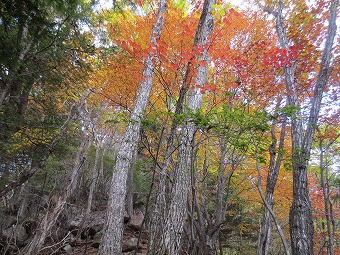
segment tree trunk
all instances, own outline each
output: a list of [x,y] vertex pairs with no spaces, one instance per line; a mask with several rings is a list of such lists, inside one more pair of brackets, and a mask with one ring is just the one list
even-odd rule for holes
[[[257,254],[260,255],[268,255],[269,253],[271,239],[272,231],[272,218],[269,211],[267,207],[265,206],[264,208],[263,219],[260,225],[259,241]],[[265,199],[267,202],[269,206],[273,207],[273,194],[268,194],[266,191],[266,195]]]
[[[179,95],[179,97],[176,103],[175,116],[172,120],[170,131],[167,141],[167,146],[166,148],[164,160],[162,164],[161,171],[159,172],[158,191],[155,206],[153,213],[153,218],[150,225],[150,235],[148,249],[148,254],[164,254],[164,249],[162,236],[164,232],[165,224],[165,220],[167,217],[168,209],[169,205],[166,196],[166,181],[167,173],[172,157],[173,153],[175,150],[174,142],[176,133],[178,126],[178,121],[175,119],[178,115],[183,113],[183,105],[185,101],[187,92],[189,89],[192,78],[192,70],[193,66],[190,60],[187,65],[186,71],[181,84]],[[197,46],[200,41],[200,31],[202,30],[197,30],[194,41],[194,46]],[[195,56],[191,59],[193,60]]]
[[[273,210],[272,211],[273,206],[267,203],[266,197],[265,197],[261,187],[262,179],[261,173],[261,169],[258,158],[258,153],[259,149],[257,145],[255,145],[256,161],[256,167],[258,175],[258,179],[257,182],[253,181],[255,184],[262,200],[265,205],[265,207],[269,213],[275,224],[280,237],[283,244],[286,255],[290,255],[290,250],[287,242],[281,227],[275,214]],[[271,194],[271,202],[273,198]]]
[[[192,184],[192,195],[194,211],[195,213],[189,216],[197,218],[193,222],[195,230],[192,234],[193,243],[197,242],[197,236],[199,240],[199,244],[194,254],[206,255],[215,254],[220,228],[225,222],[225,217],[229,202],[229,192],[225,192],[225,190],[229,190],[230,186],[230,181],[235,169],[239,166],[240,162],[236,157],[232,160],[226,169],[225,160],[229,152],[228,143],[228,138],[223,137],[220,141],[220,154],[217,179],[216,200],[215,210],[213,214],[210,214],[207,209],[210,202],[207,198],[203,196],[201,191],[196,191],[196,181],[193,177]],[[207,188],[203,180],[201,189],[204,190]],[[207,166],[203,166],[203,170],[207,168]]]
[[[194,55],[191,60],[187,64],[186,71],[184,76],[181,82],[180,90],[178,99],[176,103],[175,116],[172,120],[170,131],[167,141],[167,146],[166,148],[164,160],[162,164],[161,171],[159,172],[158,191],[155,206],[153,213],[153,218],[150,225],[150,235],[148,249],[148,254],[163,254],[162,235],[164,232],[165,224],[165,220],[168,210],[169,205],[166,198],[166,179],[167,173],[172,157],[175,148],[174,144],[175,136],[178,126],[178,122],[176,118],[178,115],[183,113],[183,107],[186,97],[188,91],[192,80],[193,66],[192,61],[196,57],[196,54],[192,54]],[[202,25],[198,25],[193,44],[194,47],[199,45],[201,40],[201,35]]]
[[[302,162],[299,163],[293,163],[293,203],[291,207],[289,220],[291,237],[292,241],[292,248],[293,254],[300,255],[304,254],[306,255],[313,254],[313,243],[314,229],[313,224],[311,202],[310,202],[308,186],[307,175],[307,165]],[[297,157],[293,157],[293,161],[300,159],[301,156]]]
[[[80,224],[81,226],[82,227],[86,221],[87,218],[90,214],[92,209],[92,205],[94,193],[96,187],[98,182],[99,171],[98,167],[99,163],[100,154],[102,143],[102,142],[98,137],[94,140],[96,140],[96,147],[94,163],[92,170],[90,184],[89,192],[87,202],[86,210],[85,215],[83,219],[83,223]],[[97,134],[92,134],[95,135]]]
[[125,208],[127,213],[130,217],[133,216],[133,204],[134,186],[134,165],[138,156],[137,153],[138,152],[135,152],[132,159],[131,160],[131,166],[129,170],[128,169],[127,183],[126,204]]
[[68,183],[64,189],[63,189],[62,193],[58,198],[56,203],[52,211],[47,211],[43,217],[41,218],[32,241],[26,246],[24,250],[20,252],[20,255],[33,255],[38,254],[44,243],[46,238],[50,233],[51,230],[64,208],[68,198],[72,195],[77,186],[77,182],[79,177],[79,171],[83,164],[85,159],[84,155],[86,155],[91,143],[91,139],[85,139],[77,154],[74,166]]
[[326,147],[323,147],[323,139],[320,139],[319,143],[320,159],[319,157],[320,165],[320,183],[323,191],[324,205],[326,221],[328,239],[327,246],[327,254],[330,255],[334,255],[334,238],[332,230],[332,211],[331,209],[332,203],[330,199],[330,191],[329,184],[330,180],[328,175],[329,171],[328,166],[324,159],[324,151],[328,151],[330,144],[326,145]]
[[[176,255],[180,253],[181,249],[181,245],[184,223],[186,215],[188,190],[189,190],[190,176],[192,165],[192,156],[195,134],[197,127],[191,118],[188,118],[186,124],[182,126],[181,131],[177,166],[175,172],[172,189],[170,195],[171,199],[169,209],[169,213],[165,223],[164,236],[164,242],[166,253]],[[214,0],[206,0],[204,3],[202,13],[197,30],[197,33],[200,37],[198,45],[203,47],[204,49],[203,53],[198,56],[198,62],[203,62],[207,64],[203,65],[199,65],[197,71],[197,75],[195,78],[195,88],[189,92],[188,99],[188,109],[193,113],[200,109],[202,102],[203,95],[200,88],[204,86],[206,82],[209,59],[209,55],[208,51],[210,40],[210,36],[213,31],[214,23],[213,25],[212,8],[215,2]]]
[[[311,203],[309,197],[307,172],[308,168],[308,162],[310,155],[311,147],[319,115],[321,102],[324,90],[328,80],[328,76],[333,43],[337,28],[336,23],[337,10],[339,5],[339,0],[334,0],[330,6],[330,15],[326,41],[317,81],[314,90],[314,95],[312,100],[312,104],[308,121],[306,133],[301,132],[303,128],[297,128],[298,125],[302,126],[301,120],[297,119],[292,123],[293,161],[293,202],[290,213],[290,220],[289,218],[292,244],[292,250],[294,255],[313,254],[313,236],[314,232]],[[294,122],[301,122],[298,124],[294,124]]]
[[[269,149],[270,160],[267,179],[266,186],[266,192],[265,199],[268,206],[264,206],[264,210],[263,219],[260,228],[259,242],[257,254],[260,255],[268,255],[269,253],[271,239],[272,229],[272,225],[273,219],[269,210],[273,211],[274,199],[274,192],[280,168],[283,155],[284,141],[285,135],[286,121],[286,117],[282,123],[279,141],[279,145],[277,145],[276,131],[277,125],[276,121],[272,124],[271,131],[272,143]],[[279,100],[276,107],[276,111],[279,108],[281,100]]]
[[[148,249],[148,254],[153,255],[160,254],[164,254],[164,247],[162,244],[162,236],[164,229],[166,216],[168,211],[168,206],[166,196],[166,183],[167,173],[172,157],[175,147],[174,145],[175,135],[178,125],[176,118],[173,118],[169,136],[168,135],[167,144],[164,160],[162,164],[161,171],[159,172],[158,189],[155,205],[152,215],[152,219],[150,225],[150,233]],[[190,84],[186,83],[189,77],[191,67],[191,63],[188,63],[187,70],[180,89],[179,97],[176,104],[175,116],[177,116],[183,112],[183,104]]]
[[[332,53],[332,48],[337,29],[336,22],[337,11],[339,4],[339,0],[333,0],[330,6],[330,14],[328,22],[328,30],[319,70],[318,77],[315,85],[306,131],[302,130],[304,125],[300,106],[299,102],[297,85],[294,75],[295,70],[294,66],[286,65],[284,67],[287,97],[289,106],[293,106],[297,109],[296,113],[292,116],[292,156],[293,178],[293,202],[291,207],[289,221],[292,246],[292,253],[295,255],[309,255],[313,254],[313,242],[314,230],[312,216],[312,209],[309,196],[307,171],[308,169],[308,162],[310,155],[311,147],[319,115],[323,93],[328,80],[330,62]],[[275,16],[276,20],[276,28],[281,48],[288,49],[289,45],[288,41],[282,13],[284,5],[284,0],[279,0],[278,11],[266,10]]]
[[[147,105],[152,87],[152,80],[154,71],[155,61],[157,57],[156,53],[150,52],[145,62],[145,69],[143,72],[143,76],[145,80],[141,82],[136,102],[131,117],[131,119],[122,138],[122,143],[117,153],[116,165],[112,177],[107,210],[107,219],[104,230],[104,233],[98,254],[103,255],[117,255],[121,254],[121,243],[123,227],[123,218],[125,207],[126,184],[128,172],[131,166],[131,161],[137,144],[142,118]],[[158,37],[159,39],[164,23],[164,18],[166,11],[166,0],[161,0],[156,20],[152,29],[151,40],[151,44],[156,47]]]
[[[164,254],[164,233],[165,223],[169,209],[170,203],[166,197],[166,179],[167,173],[172,156],[175,149],[174,143],[175,135],[178,125],[178,121],[176,120],[176,116],[183,113],[183,105],[186,98],[186,94],[190,87],[190,84],[192,80],[193,66],[192,62],[198,55],[194,53],[192,59],[188,62],[185,74],[183,78],[179,94],[179,97],[176,104],[175,115],[175,118],[173,118],[169,136],[167,140],[167,146],[163,163],[159,174],[158,191],[155,206],[153,213],[153,218],[150,225],[150,234],[148,250],[148,254]],[[202,45],[202,32],[204,20],[206,16],[206,12],[202,13],[196,32],[193,47],[197,46]]]

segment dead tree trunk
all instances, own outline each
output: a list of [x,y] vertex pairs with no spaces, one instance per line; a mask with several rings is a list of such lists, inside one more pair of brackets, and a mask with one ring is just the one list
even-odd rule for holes
[[[122,138],[122,143],[117,153],[116,165],[113,173],[109,195],[106,225],[105,223],[104,233],[98,254],[103,255],[117,255],[121,254],[121,243],[123,227],[123,218],[125,206],[126,186],[127,176],[139,136],[141,121],[148,102],[150,93],[152,88],[152,82],[154,71],[155,63],[157,56],[156,52],[151,51],[145,61],[145,68],[143,72],[144,81],[141,82],[137,98],[131,117],[131,119]],[[161,0],[156,20],[152,29],[151,40],[151,44],[155,49],[157,46],[157,40],[160,36],[163,27],[166,10],[166,0]]]
[[72,172],[68,183],[57,200],[52,211],[47,211],[44,216],[40,220],[36,232],[31,242],[25,248],[19,255],[34,255],[38,253],[42,247],[44,243],[47,236],[49,235],[52,228],[55,224],[59,216],[64,209],[66,203],[68,198],[72,195],[77,186],[79,176],[79,172],[83,164],[85,159],[84,155],[86,155],[91,144],[92,140],[90,139],[85,139],[77,154]]

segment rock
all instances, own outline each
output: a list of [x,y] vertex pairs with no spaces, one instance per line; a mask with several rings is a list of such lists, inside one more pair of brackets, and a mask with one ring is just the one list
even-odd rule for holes
[[145,231],[142,231],[141,236],[141,240],[148,240],[149,236],[149,232],[147,230],[143,230]]
[[73,250],[70,244],[68,244],[64,246],[63,249],[67,254],[72,254]]
[[[122,252],[127,252],[132,251],[136,249],[137,245],[138,238],[130,238],[130,239],[123,241],[122,246]],[[141,246],[137,247],[140,248],[141,248]]]
[[103,228],[106,221],[106,211],[94,211],[96,212],[92,212],[88,219],[89,225],[88,223],[88,227],[91,227],[97,231],[95,232],[100,232]]
[[130,221],[128,225],[133,228],[137,230],[140,230],[142,227],[142,225],[144,217],[143,213],[140,211],[136,211],[131,217]]
[[7,238],[8,239],[14,239],[19,241],[22,242],[26,240],[28,236],[27,235],[26,229],[21,225],[13,225],[13,226],[8,228],[3,231],[3,236]]
[[68,222],[68,228],[67,228],[72,234],[72,235],[76,236],[78,234],[78,230],[82,220],[82,216],[77,216],[75,217]]
[[128,221],[130,220],[130,216],[129,215],[125,210],[124,215],[124,223],[128,223]]
[[102,234],[103,233],[96,233],[94,237],[93,236],[93,240],[91,246],[95,248],[99,248],[101,242]]
[[89,227],[84,230],[83,231],[81,234],[81,239],[85,240],[92,239],[93,239],[96,233],[97,233],[96,229],[93,228],[93,227]]
[[[86,219],[86,225],[82,226],[85,232],[82,233],[83,237],[81,238],[86,239],[86,237],[92,236],[96,233],[102,231],[105,222],[106,212],[104,211],[94,211],[96,212],[91,212],[91,213]],[[83,221],[84,215],[80,214],[81,215],[77,215],[68,222],[68,229],[73,235],[77,235],[78,230]],[[86,231],[90,231],[87,235]]]

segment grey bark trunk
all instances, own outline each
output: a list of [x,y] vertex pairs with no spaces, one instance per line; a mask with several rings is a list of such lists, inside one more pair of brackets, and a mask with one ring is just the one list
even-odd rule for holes
[[[167,145],[165,153],[165,158],[162,164],[161,170],[159,173],[158,189],[158,193],[156,199],[155,207],[152,214],[152,220],[150,224],[150,233],[148,249],[148,254],[152,255],[155,254],[164,254],[164,247],[162,244],[162,236],[165,224],[165,220],[167,212],[168,205],[166,200],[166,179],[167,173],[172,157],[173,153],[175,149],[174,143],[176,130],[177,130],[178,124],[175,118],[174,118],[170,129],[170,133],[167,140]],[[186,73],[180,91],[179,98],[176,104],[175,115],[181,114],[183,111],[183,104],[190,84],[187,84],[191,67],[191,63],[188,63]]]
[[[156,53],[150,52],[145,62],[145,68],[143,72],[143,76],[145,79],[140,85],[136,102],[131,117],[130,121],[123,136],[122,143],[117,153],[116,165],[113,173],[109,195],[107,211],[107,218],[104,230],[104,233],[98,254],[103,255],[117,255],[121,254],[121,243],[123,227],[123,218],[125,206],[126,184],[128,172],[131,166],[131,161],[137,144],[142,118],[147,105],[152,87],[152,80],[154,71],[155,63],[154,63],[157,57]],[[166,0],[161,0],[156,20],[152,29],[151,40],[151,44],[155,47],[157,44],[157,40],[160,36],[164,23],[164,18],[166,11]]]
[[329,171],[327,163],[325,165],[324,155],[324,151],[328,150],[329,145],[327,145],[324,149],[323,144],[321,139],[319,143],[320,157],[320,181],[323,192],[324,201],[324,205],[326,221],[328,239],[327,246],[327,254],[330,255],[334,255],[334,238],[332,230],[332,224],[333,218],[332,211],[331,206],[332,208],[332,203],[330,199],[330,195],[329,182],[330,182],[328,174]]
[[[178,252],[180,248],[180,241],[183,229],[183,222],[179,222],[183,220],[184,215],[174,215],[177,214],[171,211],[170,207],[177,207],[173,198],[168,204],[166,200],[166,176],[168,168],[174,148],[173,141],[174,143],[174,137],[177,126],[176,120],[173,120],[168,141],[165,155],[165,159],[162,165],[162,169],[160,173],[158,194],[152,221],[150,228],[150,236],[148,254],[156,255],[161,254],[176,254],[168,251],[173,250],[174,252]],[[183,80],[179,98],[176,105],[176,110],[175,114],[179,114],[182,113],[183,105],[186,93],[190,87],[192,62],[188,62],[186,73]],[[202,45],[202,31],[207,18],[209,2],[205,0],[203,11],[197,29],[194,41],[194,46]],[[178,192],[184,188],[179,186],[177,180],[174,181],[173,188],[177,194],[176,198],[180,199],[184,199]],[[183,140],[181,140],[183,153],[185,149],[182,144],[190,142],[190,137],[182,137]],[[177,226],[179,229],[180,233],[175,233],[176,230],[171,225],[171,221],[176,221]],[[184,177],[180,177],[180,183],[188,183],[188,176]],[[196,90],[190,97],[196,102],[195,96]],[[185,205],[183,202],[179,202],[184,206],[184,208],[178,210],[185,210]],[[171,193],[169,197],[173,197],[173,193]],[[183,158],[181,159],[184,161],[187,159]],[[187,189],[183,191],[187,193]],[[184,163],[182,161],[182,168]],[[183,212],[176,212],[180,214]],[[202,99],[198,99],[199,102]],[[186,194],[185,196],[185,200],[186,202]]]
[[[337,30],[336,23],[337,10],[339,6],[339,0],[336,0],[331,3],[328,29],[327,36],[323,53],[318,78],[314,90],[314,95],[312,100],[312,104],[308,121],[306,133],[300,133],[301,129],[298,129],[296,124],[292,126],[293,142],[293,172],[293,202],[290,213],[290,226],[292,245],[292,250],[294,255],[313,254],[313,237],[314,231],[311,205],[309,197],[308,182],[307,176],[308,162],[316,126],[318,122],[321,102],[324,90],[328,80],[328,75],[334,39]],[[301,149],[301,153],[296,152]],[[296,120],[297,122],[301,122],[301,120]]]
[[[85,223],[87,218],[90,214],[92,209],[92,205],[94,193],[96,187],[98,182],[99,172],[98,166],[99,164],[100,154],[102,143],[102,142],[98,137],[94,140],[96,140],[96,148],[95,155],[94,164],[92,168],[91,179],[88,197],[87,202],[86,210],[84,220],[83,220]],[[83,225],[82,223],[81,226]]]
[[127,181],[127,185],[126,202],[126,206],[125,206],[127,214],[131,217],[133,214],[133,204],[134,178],[134,165],[136,161],[137,156],[135,152],[133,157],[131,161],[132,163],[130,168],[128,172]]
[[[192,233],[191,240],[194,250],[197,236],[199,240],[198,249],[194,254],[207,255],[212,255],[216,253],[216,246],[221,225],[225,222],[225,217],[229,202],[229,192],[225,192],[225,190],[229,190],[231,178],[235,170],[240,163],[240,161],[235,157],[230,164],[230,169],[226,172],[225,165],[225,160],[229,151],[228,148],[228,139],[223,137],[220,142],[220,150],[221,150],[219,162],[217,182],[216,199],[216,208],[214,214],[210,215],[207,210],[209,201],[196,191],[194,187],[192,189],[192,196],[194,200],[194,206],[196,213],[196,221],[190,224],[195,224],[196,231]],[[195,180],[191,182],[195,186]],[[203,185],[202,190],[206,189]],[[191,215],[192,218],[195,215]]]
[[[192,156],[195,134],[197,128],[192,119],[188,118],[187,123],[181,127],[181,131],[177,166],[170,197],[171,197],[168,216],[165,223],[164,236],[164,242],[166,253],[176,255],[180,253],[183,230],[187,209],[187,201],[190,179],[190,175],[192,167]],[[188,108],[191,112],[195,112],[200,109],[202,102],[203,95],[200,88],[205,85],[207,77],[207,73],[209,61],[209,55],[208,51],[210,40],[210,36],[213,31],[214,23],[212,13],[212,7],[215,2],[214,0],[205,0],[202,13],[197,30],[202,32],[200,34],[201,36],[198,45],[204,48],[203,53],[199,55],[198,62],[203,62],[207,64],[203,65],[199,65],[197,71],[197,75],[195,78],[195,87],[188,93]]]
[[[269,213],[275,224],[280,237],[283,244],[286,255],[290,255],[290,250],[288,246],[288,244],[281,227],[275,214],[272,208],[273,208],[272,205],[268,204],[267,201],[267,200],[262,190],[261,184],[262,182],[261,168],[258,159],[256,159],[256,167],[258,174],[258,178],[257,182],[254,181],[255,184],[259,192],[260,196],[262,200],[265,205],[265,207]],[[256,158],[258,157],[258,147],[256,144],[255,148]],[[271,194],[271,199],[272,201],[273,197]],[[266,237],[267,239],[269,238],[267,237]]]
[[[292,159],[293,175],[293,202],[291,207],[289,220],[292,249],[293,255],[309,255],[313,254],[313,241],[314,231],[312,215],[312,209],[309,194],[307,173],[311,147],[316,127],[318,120],[321,102],[324,90],[328,80],[328,75],[334,39],[337,30],[336,21],[337,12],[339,4],[339,0],[333,0],[330,6],[330,16],[328,22],[328,30],[324,49],[320,65],[320,69],[314,91],[306,131],[303,130],[303,121],[301,117],[301,111],[298,96],[297,85],[294,78],[294,67],[287,65],[284,68],[286,83],[286,88],[289,105],[297,107],[297,111],[292,118],[292,150],[293,155]],[[284,4],[283,0],[279,0],[279,6],[277,11],[267,10],[276,17],[276,27],[281,47],[288,49],[289,46],[286,31],[282,14]]]
[[76,158],[69,182],[64,189],[61,194],[58,198],[56,203],[52,211],[46,212],[44,216],[41,218],[37,228],[37,230],[32,240],[23,251],[20,252],[20,255],[33,255],[38,254],[42,247],[44,243],[46,238],[50,233],[51,230],[64,208],[68,198],[72,195],[77,186],[77,183],[79,175],[79,171],[83,164],[85,159],[84,155],[86,155],[91,144],[91,140],[86,139],[79,151]]
[[[265,197],[266,205],[264,209],[263,219],[261,223],[258,248],[257,255],[268,255],[269,253],[271,239],[273,218],[272,217],[270,211],[274,209],[274,192],[279,173],[280,168],[283,155],[284,143],[286,124],[286,117],[282,123],[280,135],[279,140],[279,145],[277,145],[276,131],[277,125],[276,120],[273,124],[271,130],[272,143],[269,149],[270,159],[268,174],[266,185],[266,193]],[[279,108],[281,100],[279,100],[276,107],[276,111]]]
[[[186,95],[189,89],[192,78],[192,70],[193,66],[190,60],[187,65],[186,71],[182,81],[178,99],[176,103],[175,116],[172,120],[172,123],[167,141],[167,146],[163,163],[159,175],[158,188],[158,192],[155,205],[155,208],[153,212],[153,218],[150,225],[150,235],[148,249],[148,254],[164,254],[163,236],[165,225],[165,221],[169,206],[166,196],[166,179],[167,173],[172,157],[173,153],[175,150],[174,139],[175,141],[175,134],[177,130],[178,126],[178,121],[176,120],[176,116],[183,113],[183,105],[186,99]],[[194,40],[194,46],[198,46],[200,42],[201,38],[202,24],[202,20],[198,26]],[[196,57],[195,55],[192,60]]]

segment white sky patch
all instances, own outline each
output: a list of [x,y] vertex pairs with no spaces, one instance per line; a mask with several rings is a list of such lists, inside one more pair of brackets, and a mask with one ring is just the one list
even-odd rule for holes
[[[112,8],[113,4],[113,0],[100,0],[99,3],[98,9],[108,9]],[[238,7],[242,9],[247,5],[245,1],[243,0],[230,0],[226,2],[228,2],[235,6],[236,7]]]

